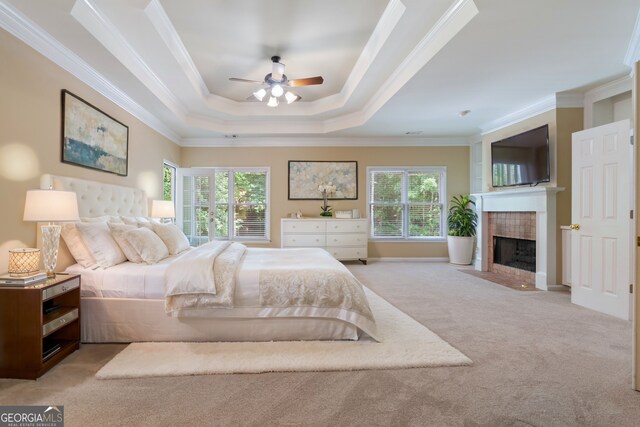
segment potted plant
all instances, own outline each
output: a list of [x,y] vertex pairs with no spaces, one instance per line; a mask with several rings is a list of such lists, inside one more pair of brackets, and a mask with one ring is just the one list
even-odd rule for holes
[[448,214],[448,242],[449,262],[455,264],[461,264],[466,265],[471,264],[472,260],[477,224],[477,215],[474,209],[471,205],[476,206],[467,194],[452,197]]

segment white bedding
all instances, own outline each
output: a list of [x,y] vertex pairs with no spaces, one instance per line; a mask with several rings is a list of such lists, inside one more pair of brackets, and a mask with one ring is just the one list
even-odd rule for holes
[[[259,273],[265,265],[273,264],[273,256],[275,252],[290,260],[315,249],[272,249],[248,248],[236,273],[236,284],[234,307],[230,309],[225,307],[209,308],[202,316],[225,318],[307,318],[338,319],[353,324],[361,324],[375,339],[375,325],[362,325],[354,313],[336,308],[312,307],[264,307],[260,303]],[[85,298],[134,299],[161,300],[164,304],[165,296],[165,272],[169,265],[181,255],[177,255],[168,258],[154,265],[138,264],[127,262],[105,269],[86,269],[77,264],[70,267],[65,271],[82,275],[81,297]]]

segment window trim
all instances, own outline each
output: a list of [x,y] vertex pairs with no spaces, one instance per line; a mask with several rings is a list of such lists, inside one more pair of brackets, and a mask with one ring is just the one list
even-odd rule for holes
[[[405,243],[428,242],[446,242],[448,232],[447,213],[447,193],[446,189],[447,171],[447,166],[371,166],[367,167],[366,184],[366,206],[369,218],[369,235],[368,240],[374,242]],[[441,229],[442,235],[437,237],[431,236],[425,237],[415,236],[413,237],[409,236],[409,223],[408,219],[409,211],[408,207],[410,204],[408,201],[407,180],[406,178],[408,173],[413,171],[418,172],[437,172],[441,175],[440,196],[441,203],[442,208],[441,213]],[[400,203],[403,207],[403,237],[393,236],[387,237],[377,236],[373,236],[374,229],[373,224],[371,188],[371,172],[403,172],[401,201]]]
[[[177,174],[179,167],[174,163],[168,160],[163,159],[163,169],[162,167],[163,174],[162,174],[164,179],[164,171],[165,166],[167,166],[173,170],[172,174],[171,187],[171,198],[170,200],[174,202],[175,207],[177,192]],[[164,201],[164,180],[163,178],[163,199]]]

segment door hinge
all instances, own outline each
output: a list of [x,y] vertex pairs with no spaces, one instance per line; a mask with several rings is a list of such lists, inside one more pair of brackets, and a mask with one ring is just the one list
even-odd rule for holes
[[630,219],[633,219],[634,217],[634,211],[632,210],[630,210]]
[[633,284],[630,284],[629,287],[629,293],[632,294],[633,292]]
[[637,246],[640,247],[640,236],[637,236]]

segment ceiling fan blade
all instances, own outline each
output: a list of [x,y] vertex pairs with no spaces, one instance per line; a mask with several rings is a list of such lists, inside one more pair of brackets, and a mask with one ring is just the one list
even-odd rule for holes
[[291,87],[296,87],[314,85],[322,84],[324,81],[323,77],[319,76],[315,77],[314,77],[299,79],[289,80],[288,85]]
[[234,81],[240,82],[255,83],[260,84],[264,83],[263,81],[259,81],[246,79],[238,78],[229,78],[229,80]]
[[246,101],[253,102],[260,102],[260,100],[253,94],[246,98]]

